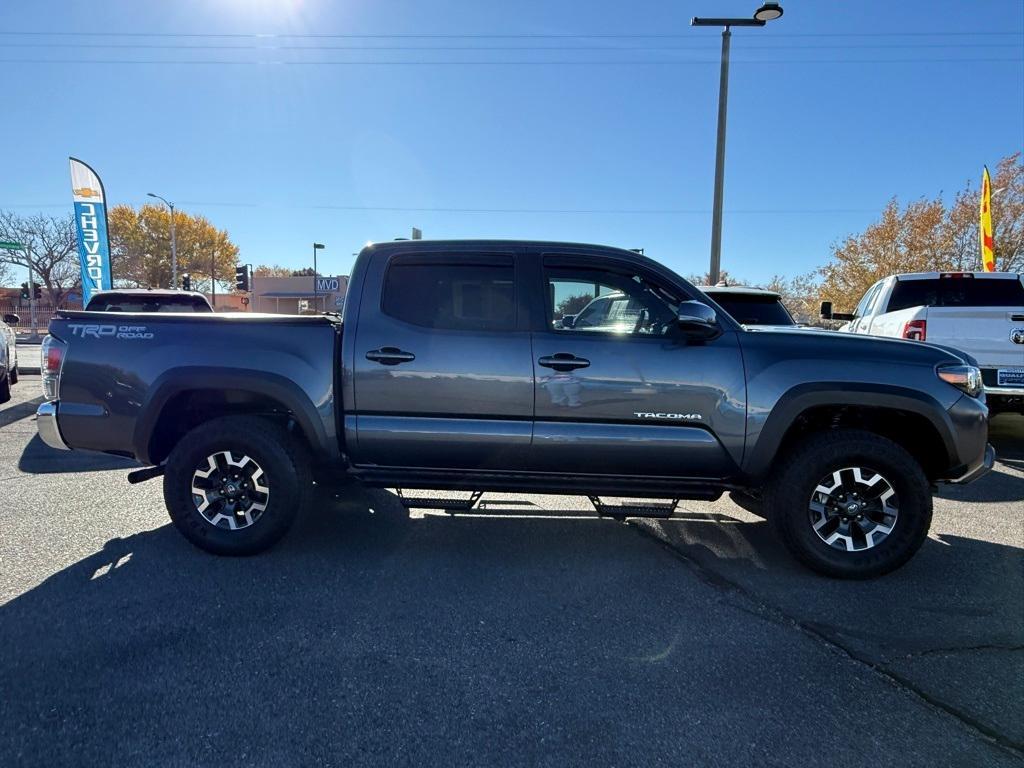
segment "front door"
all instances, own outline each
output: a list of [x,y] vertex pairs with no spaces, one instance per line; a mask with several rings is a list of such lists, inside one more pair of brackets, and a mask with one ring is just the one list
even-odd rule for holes
[[347,446],[356,464],[398,467],[500,469],[521,467],[528,459],[533,413],[533,375],[530,334],[520,311],[515,259],[512,253],[419,252],[375,261],[370,269],[355,331],[354,410],[346,417],[355,419],[356,444]]
[[700,478],[732,475],[742,457],[746,412],[744,371],[736,332],[730,330],[708,340],[687,339],[677,323],[679,301],[692,298],[684,284],[676,285],[618,259],[549,253],[543,256],[540,277],[547,307],[542,329],[534,333],[535,418],[532,466],[539,471]]

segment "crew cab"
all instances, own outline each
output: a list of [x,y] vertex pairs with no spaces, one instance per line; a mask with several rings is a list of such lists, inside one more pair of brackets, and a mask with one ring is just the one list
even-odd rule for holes
[[[894,569],[911,557],[928,534],[935,483],[972,481],[991,467],[995,454],[987,442],[987,411],[976,368],[955,351],[924,344],[829,333],[746,330],[699,290],[657,262],[631,251],[591,245],[513,241],[404,241],[367,246],[356,259],[343,316],[198,315],[59,312],[44,345],[44,403],[37,412],[40,435],[52,447],[96,450],[135,458],[146,467],[131,473],[132,482],[163,475],[164,499],[175,527],[195,545],[210,552],[234,555],[262,552],[281,538],[310,498],[312,484],[358,483],[376,487],[468,491],[469,498],[399,496],[410,506],[468,512],[486,490],[588,495],[601,515],[669,517],[680,499],[716,499],[725,491],[768,519],[788,549],[810,568],[838,577],[868,577]],[[568,296],[626,295],[642,309],[625,327],[557,327],[556,310]],[[610,496],[668,500],[616,504]]]
[[901,338],[946,345],[962,350],[978,361],[989,407],[993,413],[1004,411],[1024,412],[1024,278],[1018,273],[984,272],[932,272],[893,275],[878,281],[868,289],[852,315],[824,312],[822,316],[850,320],[838,330],[849,333]]

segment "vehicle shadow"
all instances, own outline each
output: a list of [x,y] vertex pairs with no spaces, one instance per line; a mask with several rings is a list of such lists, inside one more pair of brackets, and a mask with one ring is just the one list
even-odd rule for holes
[[[350,722],[349,743],[328,762],[358,761],[360,750],[373,749],[382,762],[401,761],[400,750],[410,748],[409,733],[462,732],[444,713],[471,706],[498,723],[511,691],[525,691],[532,702],[509,727],[607,706],[608,696],[627,695],[622,702],[668,714],[685,705],[678,686],[693,685],[709,728],[737,706],[736,692],[704,701],[708,669],[723,671],[736,662],[736,631],[719,615],[736,604],[756,619],[744,626],[741,646],[755,654],[761,627],[784,625],[736,596],[737,590],[778,609],[811,631],[887,665],[958,646],[1022,647],[1022,549],[958,536],[930,540],[908,567],[871,583],[823,580],[792,563],[763,524],[696,510],[677,520],[625,524],[533,506],[517,517],[502,503],[471,515],[410,515],[392,493],[352,486],[340,501],[321,492],[311,510],[277,548],[253,558],[215,558],[193,548],[169,525],[112,541],[0,607],[0,689],[17,693],[0,697],[0,756],[35,745],[41,763],[60,762],[55,744],[75,744],[77,761],[214,762],[226,755],[261,754],[267,763],[294,748],[295,732],[330,743]],[[1024,697],[1005,671],[982,669],[954,692],[962,708],[1010,733],[1024,721]],[[419,713],[390,743],[366,743],[385,732],[400,701]],[[468,743],[484,750],[487,736],[478,730]],[[451,758],[452,743],[433,743]],[[991,716],[982,702],[1000,707]]]
[[18,471],[33,474],[71,473],[122,469],[130,470],[142,466],[137,462],[131,459],[97,452],[76,450],[72,451],[64,451],[52,448],[45,444],[37,433],[30,440],[23,451],[18,463]]
[[34,415],[38,407],[45,400],[41,395],[31,400],[10,405],[0,408],[0,427],[4,427],[22,419],[24,419]]

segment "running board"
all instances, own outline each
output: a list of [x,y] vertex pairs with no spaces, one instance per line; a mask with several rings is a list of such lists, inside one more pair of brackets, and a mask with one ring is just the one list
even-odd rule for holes
[[606,504],[597,496],[587,496],[600,517],[607,517],[617,520],[622,521],[629,517],[638,517],[666,519],[672,517],[677,507],[679,499],[674,497],[669,503],[651,502],[640,504]]
[[483,491],[474,491],[468,499],[457,499],[441,497],[405,497],[401,488],[395,488],[400,503],[407,509],[424,509],[443,510],[449,514],[464,513],[473,509],[483,495]]

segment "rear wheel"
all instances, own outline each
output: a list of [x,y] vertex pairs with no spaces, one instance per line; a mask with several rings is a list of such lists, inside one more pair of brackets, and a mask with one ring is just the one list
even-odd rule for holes
[[19,369],[16,365],[15,368],[11,371],[10,376],[10,385],[17,384],[19,379]]
[[189,541],[204,550],[220,555],[250,555],[266,550],[285,535],[309,497],[312,483],[307,455],[301,443],[280,425],[262,418],[230,416],[216,419],[194,429],[182,438],[168,458],[164,478],[165,503],[173,523]]
[[905,449],[884,437],[861,430],[841,429],[812,435],[777,465],[776,473],[766,487],[763,506],[774,529],[788,550],[801,562],[819,573],[840,578],[868,578],[886,573],[903,565],[921,546],[928,533],[932,514],[931,487],[920,465]]
[[11,398],[11,384],[10,373],[4,375],[3,379],[0,382],[0,403],[7,403]]

